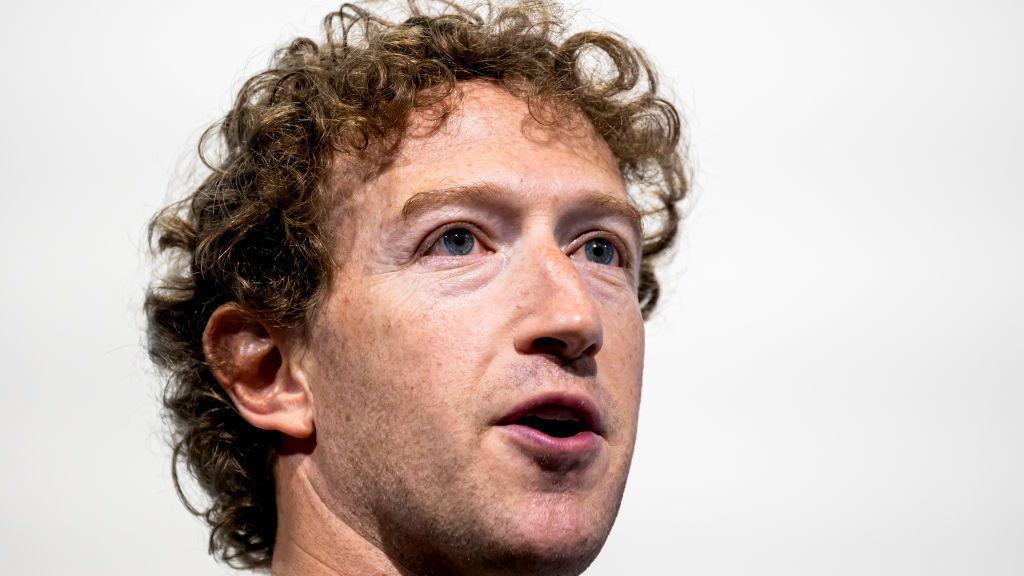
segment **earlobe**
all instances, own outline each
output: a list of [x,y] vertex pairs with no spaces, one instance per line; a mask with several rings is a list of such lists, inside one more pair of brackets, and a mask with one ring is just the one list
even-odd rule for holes
[[257,318],[233,302],[221,306],[211,315],[203,335],[203,351],[212,374],[228,394],[242,417],[252,425],[262,429],[275,430],[296,438],[310,437],[314,430],[311,399],[308,390],[293,374],[288,346],[283,333],[269,328]]

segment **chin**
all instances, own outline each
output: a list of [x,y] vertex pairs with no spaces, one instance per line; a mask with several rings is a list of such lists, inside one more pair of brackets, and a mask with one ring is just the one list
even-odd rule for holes
[[562,575],[579,575],[592,563],[605,543],[611,527],[614,511],[599,514],[576,503],[554,500],[559,495],[551,494],[544,499],[553,501],[535,503],[505,525],[498,539],[503,541],[504,557],[489,563],[487,573]]
[[604,538],[595,541],[587,540],[581,541],[535,542],[511,548],[504,554],[486,563],[484,573],[497,575],[504,574],[522,576],[528,575],[559,576],[576,576],[584,572],[597,556],[603,546]]
[[514,515],[492,516],[490,521],[458,534],[447,532],[437,533],[427,540],[395,538],[395,532],[384,535],[385,551],[401,560],[411,574],[446,574],[502,576],[578,576],[594,561],[607,538],[611,522],[603,517],[596,520],[588,514],[564,514],[564,509],[538,506]]

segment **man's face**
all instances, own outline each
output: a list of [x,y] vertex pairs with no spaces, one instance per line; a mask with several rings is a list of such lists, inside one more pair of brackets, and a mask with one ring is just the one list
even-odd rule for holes
[[328,507],[363,536],[412,569],[439,565],[460,571],[578,573],[596,556],[612,525],[622,495],[634,444],[641,387],[644,335],[637,295],[640,237],[614,157],[588,122],[546,129],[530,117],[526,104],[489,83],[462,83],[465,99],[439,131],[422,131],[423,117],[416,116],[393,164],[348,195],[338,210],[335,257],[338,265],[329,298],[310,328],[301,365],[313,396],[317,444],[307,471],[317,493]]

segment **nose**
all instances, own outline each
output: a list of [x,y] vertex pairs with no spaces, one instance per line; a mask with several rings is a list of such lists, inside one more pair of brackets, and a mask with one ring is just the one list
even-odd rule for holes
[[513,277],[518,284],[517,297],[521,312],[514,333],[515,350],[523,354],[544,354],[556,359],[563,364],[570,364],[582,358],[595,356],[603,345],[603,329],[598,305],[573,261],[556,246],[552,245],[542,250],[535,250],[533,258],[527,258]]

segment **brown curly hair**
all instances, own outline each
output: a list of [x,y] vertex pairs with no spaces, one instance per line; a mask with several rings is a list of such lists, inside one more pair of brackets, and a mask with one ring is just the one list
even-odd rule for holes
[[[470,9],[442,0],[430,14],[411,0],[405,21],[391,23],[354,4],[345,4],[324,19],[325,42],[300,37],[275,53],[268,69],[245,81],[230,112],[200,138],[199,156],[211,172],[190,195],[158,212],[149,225],[151,245],[168,260],[146,294],[149,355],[167,377],[163,401],[173,434],[172,468],[175,485],[186,507],[211,525],[209,551],[236,568],[269,567],[277,524],[273,473],[276,433],[258,429],[244,421],[212,375],[202,349],[202,335],[211,313],[223,303],[235,302],[271,326],[302,329],[323,299],[332,275],[331,244],[325,221],[332,199],[324,184],[332,167],[385,156],[398,145],[411,110],[441,106],[440,121],[457,102],[457,82],[478,79],[496,82],[527,102],[537,120],[553,125],[554,114],[544,114],[545,103],[564,102],[582,111],[611,147],[633,199],[646,217],[638,301],[646,319],[660,295],[653,261],[673,243],[681,216],[677,204],[686,196],[688,178],[680,143],[680,118],[675,108],[659,95],[656,76],[645,55],[616,34],[593,32],[566,34],[556,5],[543,1]],[[198,508],[184,495],[178,469],[183,463],[210,499]]]

